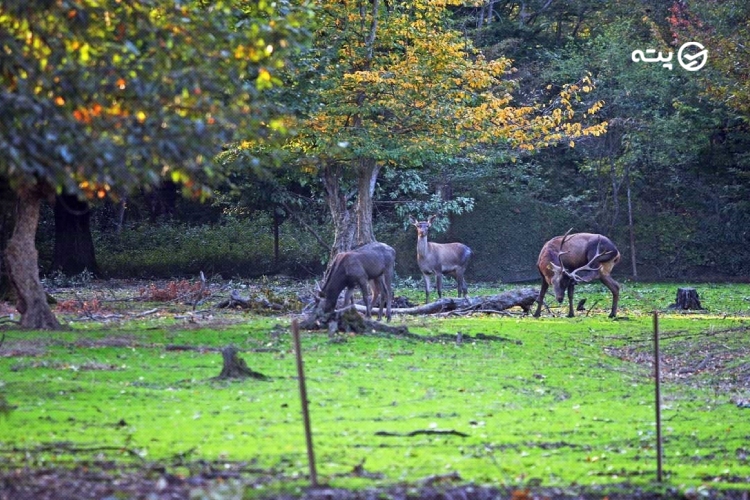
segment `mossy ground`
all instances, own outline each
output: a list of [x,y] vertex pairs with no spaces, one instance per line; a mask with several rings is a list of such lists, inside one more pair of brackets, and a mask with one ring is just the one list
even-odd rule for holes
[[[303,332],[302,341],[318,472],[322,481],[335,486],[356,487],[417,481],[426,477],[456,472],[463,481],[493,485],[528,484],[552,485],[653,484],[656,470],[654,384],[650,362],[653,329],[652,310],[659,309],[665,375],[662,390],[665,482],[678,488],[731,487],[750,481],[750,410],[742,404],[750,398],[750,369],[742,355],[750,352],[750,285],[696,285],[707,311],[691,314],[666,311],[679,285],[624,284],[619,319],[607,319],[610,298],[603,287],[591,284],[577,290],[593,308],[570,320],[557,305],[537,320],[521,314],[459,317],[395,317],[394,322],[426,337],[441,335],[441,340],[427,342],[381,334],[341,337],[333,342],[326,332]],[[198,318],[173,303],[160,314],[103,324],[69,316],[72,331],[59,333],[6,330],[0,353],[1,390],[14,409],[0,421],[0,468],[68,466],[105,459],[125,464],[159,464],[182,475],[198,464],[246,464],[246,470],[272,478],[275,485],[299,483],[308,473],[295,363],[289,325],[293,315],[269,316],[234,312],[229,320],[213,310]],[[235,344],[249,367],[270,377],[270,381],[215,382],[222,365],[220,347]],[[395,292],[420,302],[423,292],[412,286]],[[471,290],[474,295],[497,293],[508,287],[484,287]],[[481,332],[495,340],[471,339]],[[461,332],[463,341],[448,340]]]

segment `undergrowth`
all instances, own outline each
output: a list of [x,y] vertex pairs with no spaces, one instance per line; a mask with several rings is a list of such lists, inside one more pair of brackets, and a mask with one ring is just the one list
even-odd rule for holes
[[323,258],[326,254],[310,234],[294,229],[289,225],[281,225],[279,247],[285,250],[280,253],[278,260],[274,258],[274,243],[270,219],[264,216],[258,216],[249,220],[226,217],[218,224],[196,226],[174,223],[155,225],[127,226],[119,234],[96,233],[97,261],[104,275],[111,278],[128,277],[170,278],[196,275],[202,272],[209,275],[256,277],[264,275],[280,273],[296,276],[308,276],[322,269]]

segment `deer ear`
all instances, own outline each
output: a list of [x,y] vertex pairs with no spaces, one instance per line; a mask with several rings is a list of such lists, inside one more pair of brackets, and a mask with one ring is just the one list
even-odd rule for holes
[[437,214],[430,216],[427,221],[429,223],[427,224],[432,224],[433,221],[437,218]]
[[409,218],[409,222],[414,225],[415,223],[416,225],[418,221],[412,216],[410,214]]

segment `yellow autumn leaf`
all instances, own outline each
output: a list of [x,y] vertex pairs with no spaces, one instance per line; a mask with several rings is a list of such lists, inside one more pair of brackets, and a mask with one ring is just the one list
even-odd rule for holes
[[272,87],[271,79],[271,75],[266,68],[260,68],[258,76],[256,79],[256,88],[260,90],[267,89]]

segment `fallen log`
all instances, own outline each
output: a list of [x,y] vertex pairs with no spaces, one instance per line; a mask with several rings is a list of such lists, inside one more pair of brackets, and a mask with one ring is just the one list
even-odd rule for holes
[[[538,289],[526,288],[519,288],[496,295],[471,297],[465,299],[461,298],[444,298],[419,306],[404,308],[393,308],[391,313],[396,314],[421,315],[448,313],[491,312],[503,312],[513,307],[520,307],[525,313],[529,313],[539,294]],[[356,305],[358,312],[365,312],[364,306]]]
[[230,293],[230,298],[220,302],[214,307],[221,309],[226,308],[249,309],[271,310],[280,311],[284,309],[284,304],[272,302],[262,297],[256,298],[243,298],[238,290],[232,290]]

